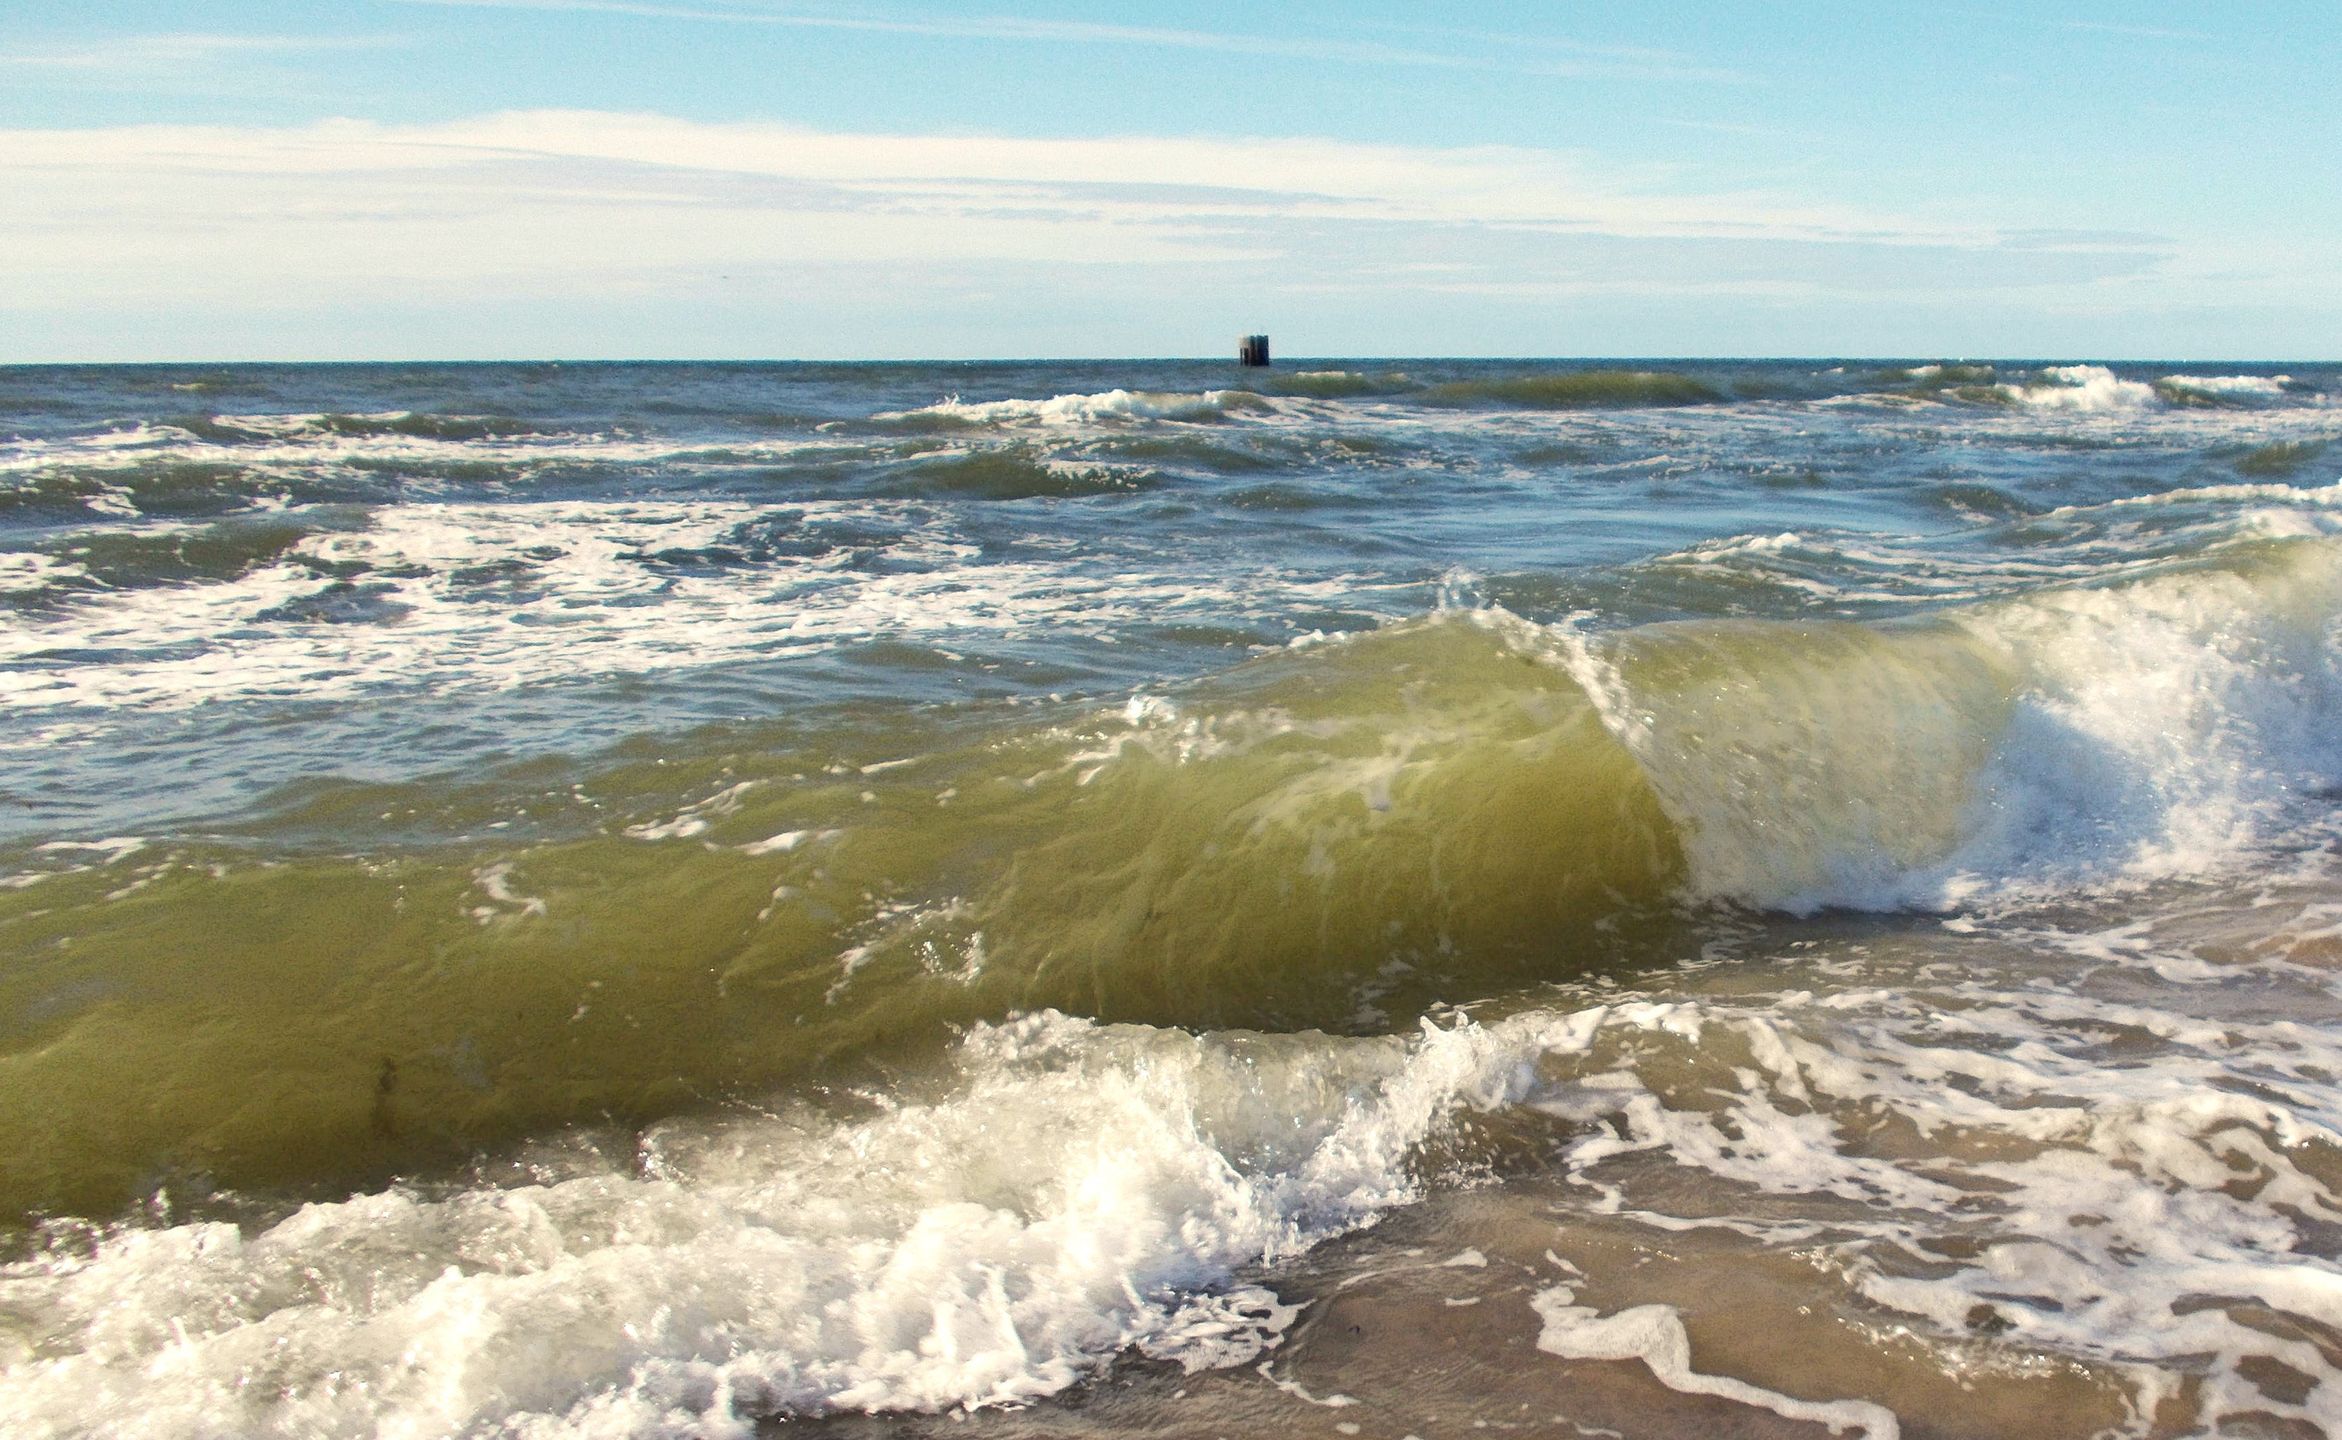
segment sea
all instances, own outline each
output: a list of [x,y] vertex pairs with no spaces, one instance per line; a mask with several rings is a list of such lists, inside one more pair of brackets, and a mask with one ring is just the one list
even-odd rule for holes
[[2342,1433],[2342,366],[1909,361],[1484,361],[18,366],[0,372],[0,1430],[17,1437],[1462,1437],[2309,1437]]

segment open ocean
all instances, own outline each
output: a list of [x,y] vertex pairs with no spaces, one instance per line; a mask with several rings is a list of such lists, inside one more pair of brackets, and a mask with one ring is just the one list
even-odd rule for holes
[[372,365],[0,368],[0,1436],[1423,1436],[2308,1437],[2342,1428],[2342,367],[2305,365],[1289,361],[1265,373],[1218,363]]

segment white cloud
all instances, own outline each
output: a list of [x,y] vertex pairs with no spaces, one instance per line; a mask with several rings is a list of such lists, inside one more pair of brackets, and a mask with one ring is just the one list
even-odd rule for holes
[[[137,316],[310,315],[364,353],[358,316],[496,304],[523,318],[607,315],[638,301],[651,315],[752,305],[824,309],[839,324],[890,306],[915,354],[921,326],[977,293],[1045,297],[1062,308],[1138,316],[1252,292],[1351,293],[1363,308],[1415,297],[1673,294],[1689,306],[1716,295],[1941,295],[2139,272],[2150,247],[1994,231],[1772,193],[1682,192],[1665,172],[1605,170],[1575,153],[1528,148],[1373,145],[1305,138],[887,136],[601,112],[531,111],[420,125],[338,120],[285,128],[158,126],[0,132],[0,313],[46,318],[0,340],[0,359],[57,353],[37,333],[70,336],[106,315],[134,328]],[[1012,305],[988,344],[1015,349]]]
[[2058,28],[2074,31],[2107,34],[2135,38],[2177,41],[2193,44],[2217,44],[2221,37],[2199,30],[2080,20],[2056,21]]
[[1607,178],[1570,152],[1498,146],[1416,147],[1302,138],[1162,138],[1030,139],[976,136],[889,136],[603,112],[529,111],[413,126],[338,119],[292,128],[155,126],[0,132],[0,168],[19,190],[18,211],[167,225],[180,212],[191,231],[267,216],[270,223],[334,223],[356,211],[376,219],[479,221],[591,204],[644,213],[722,210],[805,219],[850,213],[921,230],[933,246],[953,244],[932,222],[1004,221],[1078,228],[1104,223],[1159,234],[1227,218],[1464,224],[1649,236],[1728,236],[1941,244],[1993,244],[1994,233],[1758,193],[1668,194],[1658,172]]
[[999,15],[986,16],[898,18],[867,10],[854,14],[650,0],[397,0],[412,5],[621,15],[642,18],[989,41],[1126,45],[1258,55],[1328,62],[1489,70],[1562,78],[1608,77],[1681,81],[1737,81],[1742,77],[1722,68],[1698,65],[1669,52],[1621,47],[1574,46],[1482,32],[1416,27],[1406,33],[1491,45],[1497,53],[1478,55],[1325,36],[1300,38]]
[[102,75],[126,72],[146,72],[330,52],[385,48],[406,43],[393,36],[305,36],[193,33],[134,34],[68,43],[23,43],[0,50],[0,68]]

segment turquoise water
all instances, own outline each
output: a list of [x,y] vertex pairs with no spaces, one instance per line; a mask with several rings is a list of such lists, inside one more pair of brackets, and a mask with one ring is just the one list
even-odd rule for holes
[[[1518,1418],[1660,1436],[1718,1424],[1823,1423],[1877,1434],[2170,1433],[2335,1424],[2332,1260],[2342,1202],[2333,825],[2342,779],[2342,370],[2305,365],[1301,361],[1263,372],[1212,364],[57,367],[0,369],[0,1227],[0,1406],[31,1434],[709,1434],[790,1420],[1109,1434],[1342,1421],[1394,1436]],[[1522,1352],[1504,1376],[1419,1382],[1438,1346]]]

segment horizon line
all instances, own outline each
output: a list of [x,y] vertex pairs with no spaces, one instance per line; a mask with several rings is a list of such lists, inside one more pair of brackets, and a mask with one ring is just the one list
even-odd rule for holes
[[302,366],[307,367],[425,366],[562,366],[693,365],[724,366],[1037,365],[1223,363],[1235,368],[1277,368],[1329,361],[1524,363],[1676,362],[1693,364],[1927,361],[2136,365],[2197,364],[2342,366],[2342,356],[2144,355],[2042,353],[2033,355],[1913,351],[1861,353],[1692,354],[1686,353],[1535,354],[1329,353],[1284,355],[1268,367],[1241,367],[1237,358],[1218,354],[973,356],[758,357],[720,356],[570,356],[306,358],[165,358],[130,360],[52,359],[0,360],[0,370],[51,368],[125,368]]

